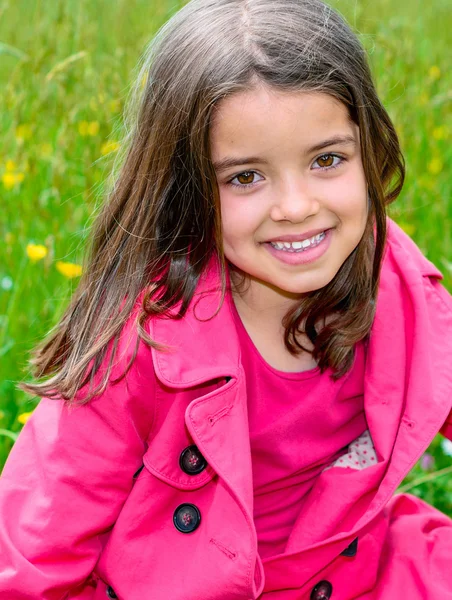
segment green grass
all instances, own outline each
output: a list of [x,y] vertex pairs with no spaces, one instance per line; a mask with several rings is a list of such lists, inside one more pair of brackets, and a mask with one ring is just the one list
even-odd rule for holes
[[[55,322],[77,281],[61,274],[56,267],[57,261],[80,263],[92,213],[101,196],[114,153],[104,155],[106,141],[120,140],[122,110],[137,60],[154,31],[184,2],[157,0],[0,0],[0,125],[2,143],[0,157],[0,465],[5,461],[15,434],[22,428],[17,416],[34,408],[36,402],[17,389],[16,383],[27,374],[27,354]],[[368,50],[379,93],[399,132],[407,162],[407,181],[401,196],[390,210],[390,215],[404,227],[425,253],[444,273],[446,287],[452,291],[452,215],[451,182],[447,167],[451,163],[452,99],[448,36],[452,23],[449,0],[400,0],[357,1],[337,0],[332,4],[345,15]],[[411,491],[452,515],[452,477],[435,477],[435,471],[451,465],[437,437],[429,451],[432,455],[431,480],[413,487]],[[29,242],[46,246],[49,254],[41,260],[32,263],[25,250]],[[418,464],[407,479],[408,484],[427,473]]]

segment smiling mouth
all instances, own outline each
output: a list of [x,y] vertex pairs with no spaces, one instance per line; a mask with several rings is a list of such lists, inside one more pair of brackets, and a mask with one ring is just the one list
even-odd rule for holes
[[320,244],[325,237],[327,235],[323,232],[319,234],[303,241],[285,242],[281,241],[271,242],[268,243],[275,249],[285,252],[294,253],[300,253],[310,248],[312,248]]

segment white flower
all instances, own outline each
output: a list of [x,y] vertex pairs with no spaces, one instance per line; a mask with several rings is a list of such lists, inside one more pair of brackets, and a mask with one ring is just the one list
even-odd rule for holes
[[8,291],[12,289],[13,285],[13,280],[8,276],[4,276],[0,281],[0,286],[2,290]]
[[452,457],[452,441],[448,439],[443,439],[441,443],[441,447],[444,454],[446,454],[448,456]]

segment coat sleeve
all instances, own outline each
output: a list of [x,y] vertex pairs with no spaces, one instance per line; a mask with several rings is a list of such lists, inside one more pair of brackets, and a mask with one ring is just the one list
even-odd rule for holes
[[[446,306],[449,310],[452,317],[452,296],[445,288],[437,278],[430,277],[430,280],[435,290]],[[443,426],[440,431],[441,434],[451,440],[452,440],[452,410],[448,416]],[[446,335],[452,336],[452,330],[444,333],[448,334]],[[452,357],[450,357],[451,361],[452,364]]]
[[84,405],[71,408],[61,400],[42,399],[22,431],[9,456],[0,479],[0,600],[61,600],[90,577],[102,550],[102,535],[112,528],[133,485],[133,474],[141,464],[153,418],[155,380],[150,350],[145,348],[139,351],[137,359],[125,379],[116,384],[109,384],[105,392]]

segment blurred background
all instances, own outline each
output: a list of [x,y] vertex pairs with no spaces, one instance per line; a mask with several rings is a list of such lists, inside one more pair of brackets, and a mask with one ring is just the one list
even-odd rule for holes
[[[121,143],[122,113],[140,55],[156,30],[186,2],[170,0],[0,0],[0,456],[0,470],[19,432],[37,402],[16,388],[19,380],[30,377],[27,362],[30,349],[40,341],[58,319],[81,274],[84,245],[96,206],[102,201],[104,186]],[[452,99],[448,35],[452,28],[451,0],[377,0],[333,0],[329,2],[346,17],[368,52],[380,97],[396,126],[407,163],[407,182],[401,195],[388,212],[444,274],[444,285],[452,292],[452,208],[450,167],[451,163]],[[452,443],[438,436],[402,486],[452,516]]]

